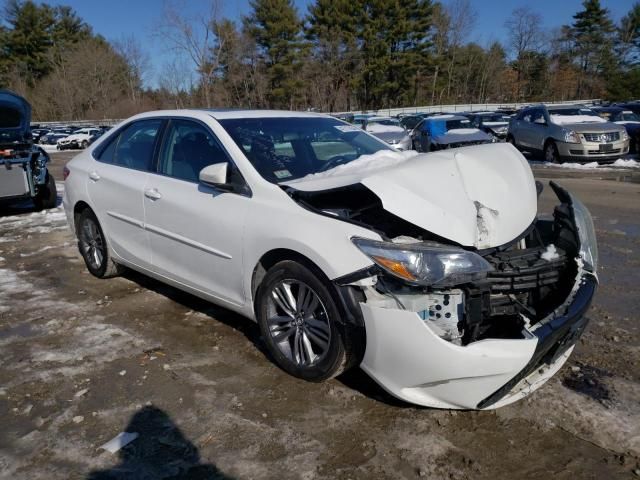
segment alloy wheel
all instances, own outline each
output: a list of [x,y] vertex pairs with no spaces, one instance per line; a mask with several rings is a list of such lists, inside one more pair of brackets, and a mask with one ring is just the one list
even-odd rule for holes
[[83,223],[80,232],[80,247],[85,258],[92,268],[99,269],[102,265],[105,254],[105,243],[97,224],[92,220],[88,218]]
[[274,285],[268,295],[266,320],[269,332],[274,342],[282,354],[295,364],[302,367],[307,367],[315,364],[324,358],[329,350],[331,339],[331,328],[327,311],[320,298],[316,292],[303,282],[291,279],[287,279],[279,282]]

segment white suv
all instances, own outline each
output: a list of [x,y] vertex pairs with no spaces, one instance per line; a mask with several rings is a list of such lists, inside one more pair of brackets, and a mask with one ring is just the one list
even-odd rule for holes
[[89,271],[99,278],[110,277],[127,266],[256,320],[274,361],[286,371],[305,380],[322,381],[358,364],[392,395],[417,404],[449,408],[493,408],[515,401],[539,387],[563,365],[586,324],[585,312],[596,289],[597,251],[590,214],[576,198],[553,183],[560,202],[552,220],[537,220],[537,187],[526,160],[509,144],[486,145],[421,155],[393,151],[387,144],[356,127],[326,115],[275,111],[176,110],[141,114],[123,122],[66,165],[65,211]]

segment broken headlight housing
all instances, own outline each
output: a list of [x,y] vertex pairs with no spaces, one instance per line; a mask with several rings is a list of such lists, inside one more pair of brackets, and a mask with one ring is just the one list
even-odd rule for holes
[[571,204],[574,216],[575,223],[578,230],[578,239],[580,243],[579,254],[588,269],[595,273],[597,269],[598,261],[598,255],[597,244],[594,225],[591,215],[584,204],[577,198],[573,195],[569,194],[571,198]]
[[434,243],[394,243],[354,237],[351,241],[374,262],[384,270],[394,276],[414,285],[446,287],[475,281],[486,277],[486,273],[494,269],[483,257],[462,249]]

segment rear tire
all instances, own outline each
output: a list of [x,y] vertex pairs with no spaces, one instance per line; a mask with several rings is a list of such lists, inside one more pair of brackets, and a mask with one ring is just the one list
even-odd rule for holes
[[35,206],[37,210],[56,208],[57,204],[57,193],[55,181],[54,177],[48,173],[46,183],[38,192],[37,196],[33,200]]
[[278,263],[268,270],[256,294],[256,315],[264,341],[276,364],[291,375],[308,381],[319,382],[335,377],[351,366],[353,362],[355,349],[345,328],[341,325],[340,312],[331,290],[329,282],[319,270],[313,269],[294,261],[286,260]]
[[88,269],[91,274],[99,278],[109,278],[121,274],[124,268],[115,262],[111,257],[107,245],[106,238],[94,213],[88,207],[79,214],[76,224],[76,229],[78,240],[78,247]]

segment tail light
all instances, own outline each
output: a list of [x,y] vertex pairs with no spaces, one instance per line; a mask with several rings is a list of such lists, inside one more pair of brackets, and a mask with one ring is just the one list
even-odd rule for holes
[[63,180],[67,181],[66,180],[70,174],[70,171],[67,166],[64,166],[63,171]]

